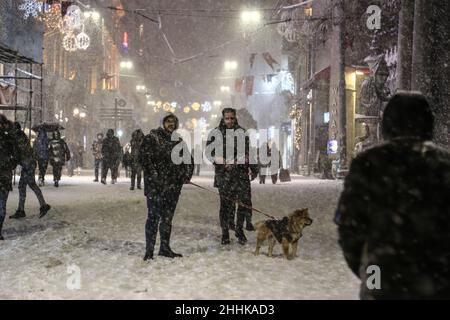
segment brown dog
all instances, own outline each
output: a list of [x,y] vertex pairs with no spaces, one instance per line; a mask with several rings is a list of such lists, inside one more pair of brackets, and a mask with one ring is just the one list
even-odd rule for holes
[[[282,245],[284,257],[287,259],[292,259],[297,256],[298,242],[302,235],[303,228],[312,224],[313,220],[309,216],[308,209],[299,209],[281,220],[267,220],[262,222],[258,222],[255,226],[257,234],[257,241],[255,255],[259,255],[259,251],[264,241],[267,240],[269,245],[268,254],[271,258],[273,254],[273,249],[277,241]],[[289,249],[290,245],[292,248],[291,254],[289,254]]]

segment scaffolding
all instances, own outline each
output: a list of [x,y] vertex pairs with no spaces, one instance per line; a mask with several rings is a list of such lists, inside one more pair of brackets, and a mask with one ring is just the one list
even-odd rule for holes
[[[11,95],[9,101],[0,101],[0,111],[13,113],[14,121],[20,121],[24,130],[28,128],[30,137],[31,137],[31,129],[35,122],[42,123],[44,118],[43,97],[43,64],[36,62],[29,58],[22,56],[17,52],[0,45],[0,64],[4,66],[9,67],[10,71],[7,75],[5,72],[0,73],[0,85],[7,85]],[[19,117],[19,112],[25,114]],[[13,89],[11,92],[11,86]]]

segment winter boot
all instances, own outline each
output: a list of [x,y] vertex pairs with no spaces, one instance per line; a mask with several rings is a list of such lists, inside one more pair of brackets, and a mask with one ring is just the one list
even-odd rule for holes
[[93,182],[99,182],[99,180],[98,179],[94,179]]
[[139,186],[138,184],[137,189],[141,190],[142,189],[140,184]]
[[105,185],[107,184],[106,179],[101,179],[101,183]]
[[143,260],[145,261],[149,260],[153,260],[153,251],[146,251],[145,255]]
[[112,183],[114,185],[116,182],[115,178],[114,180],[113,178],[111,181],[111,185]]
[[247,239],[242,229],[238,228],[238,230],[237,228],[235,234],[238,239],[238,243],[242,245],[245,245],[247,243]]
[[160,249],[160,250],[158,255],[170,258],[184,257],[182,255],[174,252],[169,248],[164,248],[166,249]]
[[130,189],[132,191],[135,189],[134,186],[131,186]]
[[17,210],[15,214],[10,216],[10,219],[18,219],[25,218],[26,216],[25,212],[23,211],[25,210]]
[[3,235],[2,237],[2,232],[3,222],[0,222],[0,240],[4,240]]
[[43,206],[40,209],[40,213],[39,217],[40,219],[44,217],[48,212],[51,208],[51,206],[47,204]]
[[229,245],[231,243],[230,240],[229,234],[228,231],[227,232],[223,232],[222,237],[221,244],[224,245]]
[[252,223],[251,222],[247,222],[246,225],[246,230],[249,231],[255,231],[255,229]]
[[59,186],[59,182],[58,181],[54,181],[54,186],[58,188]]

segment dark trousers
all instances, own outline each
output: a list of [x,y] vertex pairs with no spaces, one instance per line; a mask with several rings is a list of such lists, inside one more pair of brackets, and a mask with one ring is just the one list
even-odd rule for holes
[[6,213],[6,205],[9,193],[8,191],[0,191],[0,236],[2,230],[4,219],[5,221]]
[[98,180],[99,176],[99,170],[101,166],[102,162],[102,160],[100,159],[95,159],[94,165],[94,169],[95,179]]
[[45,176],[48,166],[48,159],[38,159],[39,175],[39,180],[44,180]]
[[52,164],[53,170],[54,181],[59,181],[61,180],[61,176],[63,165],[64,164],[58,163],[54,163]]
[[142,176],[142,167],[138,165],[133,165],[131,168],[131,186],[134,187],[135,185],[136,177],[137,179],[137,186],[139,187],[141,186]]
[[157,194],[148,193],[147,198],[148,216],[145,228],[146,242],[146,252],[153,252],[155,246],[158,229],[160,234],[160,251],[170,250],[170,239],[172,226],[172,222],[180,193],[180,189],[171,189],[166,191],[162,191]]
[[35,179],[35,175],[36,163],[24,165],[23,164],[20,178],[18,187],[19,193],[19,201],[18,210],[24,211],[24,207],[26,198],[26,189],[28,185],[31,188],[35,194],[39,202],[41,207],[46,204],[41,190],[36,183]]
[[116,161],[107,160],[103,160],[102,163],[102,173],[101,171],[102,180],[106,180],[108,174],[108,170],[112,171],[111,172],[111,177],[113,180],[117,178]]
[[234,223],[234,220],[236,208],[236,200],[245,205],[249,208],[238,205],[237,211],[236,232],[242,232],[243,228],[244,221],[251,223],[252,213],[250,207],[252,207],[250,182],[243,184],[241,188],[226,188],[228,187],[219,188],[220,200],[220,211],[219,216],[221,229],[223,234],[227,234],[229,230],[230,223]]
[[[278,178],[278,174],[273,174],[275,175],[271,175],[272,183],[275,184],[277,183]],[[266,175],[260,175],[260,184],[265,184]]]

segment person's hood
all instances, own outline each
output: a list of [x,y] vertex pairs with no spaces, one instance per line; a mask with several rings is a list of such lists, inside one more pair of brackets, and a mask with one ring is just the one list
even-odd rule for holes
[[[219,129],[222,131],[227,129],[227,127],[226,127],[224,119],[222,118],[219,124]],[[241,128],[238,122],[238,119],[235,119],[235,123],[232,129],[236,130],[237,129]]]
[[160,121],[160,125],[164,130],[164,123],[169,117],[173,117],[175,120],[175,129],[176,131],[179,127],[179,121],[178,117],[174,114],[170,112],[165,114],[164,114]]
[[142,139],[144,138],[144,134],[142,130],[140,129],[135,130],[132,134],[132,140],[137,140]]
[[108,129],[107,134],[106,133],[107,138],[113,138],[114,136],[114,130],[112,129]]
[[422,140],[431,140],[433,136],[434,118],[431,108],[426,98],[422,94],[407,92],[395,94],[388,103],[384,112],[382,122],[382,135],[385,140],[390,140],[404,137],[415,138]]

